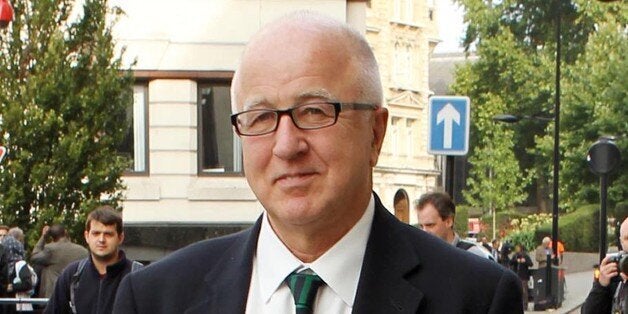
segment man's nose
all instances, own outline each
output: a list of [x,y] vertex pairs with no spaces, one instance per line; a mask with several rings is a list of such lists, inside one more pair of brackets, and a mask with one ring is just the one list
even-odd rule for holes
[[304,140],[303,135],[305,131],[298,128],[289,114],[280,115],[277,128],[274,134],[275,140],[273,150],[273,154],[282,159],[291,159],[307,151],[308,147],[307,142]]

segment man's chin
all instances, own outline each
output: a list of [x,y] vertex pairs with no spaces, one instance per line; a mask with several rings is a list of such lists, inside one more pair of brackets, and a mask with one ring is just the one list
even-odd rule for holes
[[319,219],[321,215],[320,211],[316,211],[309,206],[307,206],[311,204],[303,204],[303,206],[292,206],[286,205],[282,208],[269,214],[271,218],[271,223],[277,220],[282,224],[297,226],[306,226],[311,224]]
[[111,253],[93,253],[92,251],[92,257],[97,260],[102,262],[106,262],[110,261],[115,258],[115,254]]

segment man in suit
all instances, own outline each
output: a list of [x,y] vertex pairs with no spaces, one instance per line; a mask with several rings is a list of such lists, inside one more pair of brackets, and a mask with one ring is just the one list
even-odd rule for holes
[[184,248],[124,279],[117,293],[114,313],[295,313],[313,307],[315,313],[520,313],[521,288],[514,273],[487,261],[457,249],[411,226],[400,222],[385,208],[372,190],[372,169],[376,165],[386,129],[388,113],[382,106],[382,92],[377,65],[371,49],[363,37],[342,23],[324,16],[307,12],[296,12],[267,25],[248,43],[232,83],[232,121],[235,131],[241,136],[245,175],[251,188],[266,210],[251,229],[225,237],[203,241]]

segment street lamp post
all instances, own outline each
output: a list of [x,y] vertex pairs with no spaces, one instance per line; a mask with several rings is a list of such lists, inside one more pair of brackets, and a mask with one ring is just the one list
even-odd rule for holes
[[553,264],[558,266],[558,247],[557,243],[558,239],[558,225],[559,203],[559,152],[559,137],[560,115],[560,82],[561,48],[561,0],[556,0],[556,50],[555,73],[555,97],[554,120],[554,137],[553,160],[553,196],[552,219],[552,238]]
[[555,120],[554,145],[553,170],[553,196],[552,219],[552,250],[554,258],[551,260],[549,252],[547,254],[548,263],[545,276],[546,280],[545,289],[545,296],[553,296],[553,305],[556,306],[560,305],[559,295],[552,295],[552,285],[558,284],[557,278],[552,278],[552,265],[558,265],[557,243],[558,235],[558,187],[559,161],[558,146],[559,142],[558,135],[558,107],[557,105],[553,119],[541,116],[535,115],[530,116],[524,115],[519,116],[517,115],[503,114],[495,115],[492,120],[508,123],[515,123],[523,119],[532,119],[548,121],[551,120]]
[[[559,160],[560,156],[559,146],[560,114],[560,81],[561,73],[560,69],[561,61],[561,0],[555,0],[556,9],[555,19],[556,29],[556,49],[555,72],[555,97],[554,112],[553,159],[553,181],[552,214],[552,251],[553,255],[552,264],[558,265],[558,227],[559,205],[559,171],[560,164]],[[529,118],[543,120],[548,120],[540,116],[520,116],[505,114],[495,115],[493,119],[497,121],[509,123],[514,123],[519,121],[523,118]]]

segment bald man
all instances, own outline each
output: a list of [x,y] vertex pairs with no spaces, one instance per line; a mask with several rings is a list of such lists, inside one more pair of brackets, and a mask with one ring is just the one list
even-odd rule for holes
[[[598,281],[594,282],[591,290],[582,308],[582,313],[628,313],[628,287],[625,287],[628,278],[628,274],[620,271],[619,263],[610,259],[612,255],[607,255],[602,261],[599,268],[600,272]],[[620,229],[620,240],[622,248],[628,248],[628,218],[622,222]],[[628,254],[624,251],[621,251],[619,255]]]
[[369,46],[363,37],[343,23],[318,14],[297,12],[266,25],[248,44],[232,83],[232,122],[235,132],[241,137],[244,172],[249,184],[265,211],[252,228],[234,235],[200,242],[178,251],[125,279],[118,290],[114,313],[370,313],[521,313],[521,289],[515,274],[491,262],[466,253],[396,219],[382,204],[372,189],[372,171],[378,161],[389,114],[382,106],[382,92],[377,64]]

